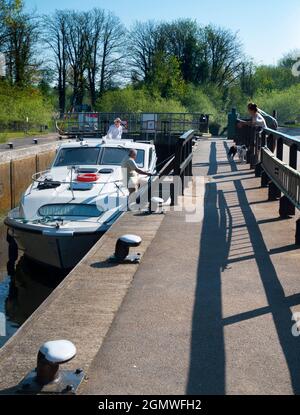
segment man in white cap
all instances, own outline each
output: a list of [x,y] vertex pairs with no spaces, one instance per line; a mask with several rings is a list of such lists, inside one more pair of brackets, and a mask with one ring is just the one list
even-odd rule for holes
[[108,131],[107,136],[108,139],[121,140],[122,138],[123,129],[122,122],[120,118],[116,118],[113,125],[111,125]]

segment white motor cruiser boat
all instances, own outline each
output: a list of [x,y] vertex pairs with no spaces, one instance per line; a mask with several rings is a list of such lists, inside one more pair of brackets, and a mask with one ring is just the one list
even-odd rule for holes
[[[129,194],[123,177],[121,164],[128,155],[128,151],[131,147],[137,150],[137,165],[144,170],[155,174],[157,158],[154,145],[149,143],[141,143],[124,140],[87,139],[83,141],[72,141],[63,144],[58,148],[56,156],[50,170],[33,175],[33,181],[21,198],[19,206],[11,211],[5,221],[9,234],[16,242],[19,249],[23,250],[26,256],[41,263],[62,269],[68,269],[74,267],[127,208]],[[147,191],[149,177],[143,176],[141,180],[140,194]]]

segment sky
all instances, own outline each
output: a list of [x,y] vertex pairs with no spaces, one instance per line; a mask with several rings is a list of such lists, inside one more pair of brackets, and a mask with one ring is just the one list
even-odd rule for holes
[[128,27],[137,20],[144,21],[151,19],[158,20],[172,20],[180,18],[194,18],[201,24],[207,24],[211,23],[225,27],[239,33],[239,37],[244,45],[244,50],[247,55],[253,58],[256,63],[275,64],[286,53],[292,50],[300,49],[300,0],[253,0],[246,3],[242,0],[127,0],[87,0],[25,0],[26,7],[30,10],[36,9],[38,13],[51,13],[56,9],[66,9],[87,10],[94,7],[110,10],[120,17],[124,24]]

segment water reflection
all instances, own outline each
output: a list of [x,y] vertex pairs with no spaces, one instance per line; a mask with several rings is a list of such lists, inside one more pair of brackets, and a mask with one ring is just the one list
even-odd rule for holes
[[4,273],[5,264],[2,262],[7,261],[7,256],[6,252],[8,248],[2,232],[0,246],[1,250],[0,279],[0,347],[2,347],[7,341],[43,302],[59,284],[66,275],[50,268],[40,266],[24,257],[18,260],[17,265],[6,262],[7,272]]
[[63,279],[64,275],[58,275],[48,268],[39,266],[25,257],[22,257],[17,266],[14,274],[10,279],[9,290],[5,306],[7,317],[12,321],[20,326],[24,323],[39,306],[51,293]]

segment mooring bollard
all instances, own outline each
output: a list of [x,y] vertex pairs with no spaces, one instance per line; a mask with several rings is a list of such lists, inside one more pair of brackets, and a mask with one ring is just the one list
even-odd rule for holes
[[75,345],[71,342],[67,340],[59,340],[55,341],[50,341],[45,343],[40,347],[37,358],[37,365],[36,369],[28,374],[24,380],[20,384],[18,392],[25,394],[75,394],[82,381],[84,378],[84,372],[80,369],[73,371],[61,370],[60,365],[67,363],[74,359],[77,353]]
[[33,144],[37,145],[38,143],[38,139],[33,139]]
[[129,255],[129,249],[132,247],[139,247],[142,242],[142,240],[140,236],[134,235],[123,235],[123,236],[119,238],[116,244],[115,252],[114,256],[110,258],[113,262],[124,263],[135,263],[140,261],[141,256],[142,255],[138,254]]
[[53,341],[45,343],[40,349],[38,354],[37,363],[37,382],[43,386],[55,381],[59,379],[59,366],[72,360],[76,355],[76,348],[72,342],[61,340],[59,341]]
[[149,209],[151,214],[159,211],[159,213],[164,213],[162,209],[164,203],[164,199],[163,199],[159,197],[152,197],[150,203]]
[[9,148],[9,149],[13,149],[14,145],[12,142],[11,142],[7,143],[7,144]]

